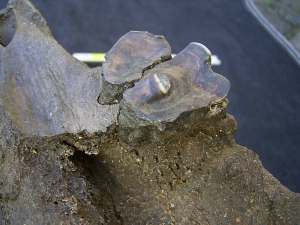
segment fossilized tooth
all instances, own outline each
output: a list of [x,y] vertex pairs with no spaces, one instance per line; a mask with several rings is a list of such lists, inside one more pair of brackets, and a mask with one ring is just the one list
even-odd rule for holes
[[163,98],[167,95],[171,88],[171,84],[169,79],[166,75],[162,74],[153,74],[153,76],[149,76],[145,79],[136,87],[135,92],[136,95],[140,96],[140,98],[135,98],[135,103],[137,104],[139,100],[140,105],[141,104],[149,104]]
[[102,106],[97,103],[97,97],[99,93],[99,87],[102,85],[101,80],[101,68],[91,69],[86,65],[78,61],[65,51],[53,38],[49,29],[46,24],[45,20],[29,1],[25,0],[11,0],[8,5],[7,9],[2,10],[0,14],[0,43],[3,47],[0,50],[0,101],[9,113],[11,118],[18,128],[28,134],[41,135],[53,135],[65,132],[78,132],[85,129],[91,132],[102,130],[105,131],[107,126],[115,121],[114,114],[118,112],[117,106]]
[[[166,126],[176,131],[176,127],[171,128],[173,123],[178,125],[178,121],[182,121],[183,126],[192,125],[198,122],[194,120],[209,117],[225,111],[227,104],[226,97],[230,88],[230,82],[224,77],[212,71],[210,63],[211,57],[211,53],[204,45],[197,43],[191,43],[181,52],[172,59],[168,61],[160,63],[153,68],[145,71],[142,79],[135,83],[134,87],[126,90],[123,95],[124,97],[121,107],[119,119],[119,133],[126,138],[129,134],[123,131],[134,129],[138,130],[139,126],[144,128],[146,127],[157,126],[160,131],[164,130]],[[143,136],[143,131],[139,133],[135,131],[139,137]],[[214,103],[215,107],[209,107]],[[214,110],[213,114],[210,110]],[[136,139],[140,141],[140,138]]]
[[171,58],[171,48],[170,46],[163,36],[154,35],[147,32],[136,31],[132,31],[123,36],[118,41],[106,55],[106,62],[103,63],[103,79],[105,84],[98,100],[100,104],[109,104],[118,102],[122,97],[124,90],[133,86],[133,83],[141,78],[144,70],[160,62]]
[[[210,67],[210,61],[211,53],[206,47],[198,43],[192,43],[172,59],[166,62],[161,63],[150,70],[145,71],[145,77],[136,83],[134,87],[125,91],[124,96],[124,100],[131,105],[134,111],[138,117],[150,121],[165,121],[170,122],[175,120],[181,113],[207,106],[212,102],[222,99],[226,96],[230,88],[230,83],[226,78],[213,72]],[[158,89],[158,86],[155,86],[156,82],[150,82],[157,74],[164,74],[165,80],[168,80],[169,90],[166,94],[162,94],[154,101],[149,101],[149,99],[155,98],[156,93],[147,91],[148,90]]]

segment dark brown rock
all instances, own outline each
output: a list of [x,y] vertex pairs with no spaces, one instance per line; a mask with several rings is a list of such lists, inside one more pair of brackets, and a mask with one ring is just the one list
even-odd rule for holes
[[118,221],[115,217],[113,201],[104,186],[102,188],[96,187],[87,180],[89,173],[85,174],[84,170],[77,161],[89,164],[89,160],[82,159],[80,152],[82,150],[89,154],[98,152],[98,147],[106,140],[105,136],[100,133],[91,135],[87,132],[82,132],[75,135],[71,134],[63,134],[58,136],[48,137],[27,137],[19,132],[12,124],[7,114],[1,105],[0,111],[1,125],[1,151],[0,180],[1,184],[0,189],[1,209],[3,217],[0,221],[1,224],[82,224],[102,224],[106,221]]
[[[199,109],[180,113],[169,125],[175,129],[166,129],[169,133],[159,133],[159,123],[138,117],[132,106],[124,104],[121,110],[128,110],[127,117],[132,116],[132,121],[138,124],[129,134],[140,131],[144,124],[153,129],[148,132],[139,142],[127,142],[125,137],[120,138],[120,129],[123,125],[117,108],[108,115],[108,110],[112,110],[111,106],[94,105],[97,97],[96,90],[101,93],[101,81],[98,77],[100,68],[91,70],[67,54],[53,39],[41,16],[27,0],[10,1],[8,9],[3,12],[9,25],[14,19],[18,25],[15,34],[11,28],[0,29],[10,41],[2,41],[1,58],[1,68],[5,68],[4,73],[0,74],[1,78],[0,112],[0,224],[256,224],[298,224],[300,220],[300,195],[292,192],[282,185],[268,172],[264,169],[257,155],[244,147],[235,144],[234,135],[237,126],[234,118],[226,113],[228,87],[220,82],[225,80],[218,75],[211,81],[217,88],[207,85],[209,93],[217,97],[197,106]],[[46,115],[43,110],[37,110],[34,106],[49,106],[49,99],[42,99],[47,94],[53,97],[51,101],[57,104],[74,100],[69,106],[61,107],[56,119],[47,126],[45,122]],[[163,87],[148,88],[155,97],[147,100],[150,105],[162,100],[171,90],[168,86],[169,78],[155,72],[157,78],[164,86],[163,93],[158,92]],[[7,59],[14,53],[25,70],[15,70]],[[82,97],[86,102],[74,99],[80,98],[81,92],[71,88],[81,88],[92,91]],[[51,61],[52,51],[58,51],[59,60],[62,64],[55,60]],[[26,47],[32,47],[32,43],[38,44],[30,54],[25,52]],[[35,34],[33,40],[29,35],[24,26]],[[56,126],[74,123],[75,128],[70,125],[60,129]],[[30,69],[28,62],[32,62],[35,70]],[[67,80],[67,73],[71,76],[65,85],[60,85]],[[213,92],[220,87],[226,87],[220,92]],[[164,64],[157,64],[149,73]],[[26,98],[22,100],[20,93],[25,93]],[[82,74],[82,80],[74,79]],[[90,113],[83,107],[91,107]],[[53,136],[37,136],[46,133]],[[131,99],[125,94],[126,99],[121,103]],[[40,75],[32,74],[36,69]],[[93,73],[96,78],[89,80]],[[27,62],[23,59],[22,55],[27,57]],[[26,26],[32,22],[32,28]],[[35,55],[41,51],[47,53]],[[144,82],[147,76],[138,82]],[[8,99],[13,100],[15,104],[10,103]],[[24,24],[20,26],[20,18]],[[101,128],[95,132],[96,126]],[[178,59],[178,64],[184,59]]]

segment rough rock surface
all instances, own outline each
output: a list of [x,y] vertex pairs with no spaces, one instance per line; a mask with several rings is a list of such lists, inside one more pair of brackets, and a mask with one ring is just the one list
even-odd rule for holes
[[[165,143],[143,142],[138,145],[127,144],[118,137],[117,126],[111,118],[107,124],[107,117],[114,117],[105,113],[107,106],[98,108],[100,113],[97,121],[103,126],[102,131],[90,132],[86,130],[75,132],[64,130],[53,136],[37,136],[17,124],[11,108],[5,106],[1,97],[0,114],[0,207],[0,223],[5,224],[300,224],[300,195],[292,192],[282,185],[268,172],[264,169],[257,155],[249,150],[234,143],[234,134],[237,126],[234,118],[226,113],[225,109],[205,120],[203,125],[191,130],[192,124],[185,124],[189,132],[183,132],[181,138]],[[10,6],[18,13],[21,8],[33,7],[27,0],[10,1]],[[77,117],[68,117],[68,123],[76,122]],[[70,57],[62,50],[60,57]],[[55,42],[49,33],[49,42]],[[86,120],[91,124],[93,116]],[[205,110],[215,110],[208,106]],[[90,71],[86,67],[83,71]],[[97,95],[92,101],[96,101]]]
[[9,112],[11,118],[17,126],[23,131],[29,134],[36,135],[54,135],[65,132],[78,132],[85,129],[91,132],[100,130],[105,131],[106,127],[114,121],[113,115],[117,112],[117,106],[103,106],[97,103],[97,97],[99,93],[99,89],[102,85],[101,80],[101,68],[91,69],[85,64],[77,60],[65,51],[53,38],[50,31],[41,15],[35,10],[33,5],[27,1],[15,0],[9,2],[7,9],[3,10],[1,14],[0,45],[4,48],[0,49],[0,97],[3,105]]

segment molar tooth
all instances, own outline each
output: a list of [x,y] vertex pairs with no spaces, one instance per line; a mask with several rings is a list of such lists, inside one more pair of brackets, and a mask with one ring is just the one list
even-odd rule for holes
[[[146,74],[130,88],[123,93],[123,99],[121,102],[119,118],[119,125],[118,129],[120,138],[124,141],[130,143],[143,143],[147,141],[160,143],[164,143],[172,139],[176,140],[184,134],[192,134],[197,128],[201,129],[207,118],[213,116],[217,119],[221,118],[224,114],[228,102],[226,98],[228,92],[230,88],[230,82],[224,77],[212,71],[210,65],[210,61],[211,53],[208,48],[201,44],[193,42],[184,49],[173,58],[167,61],[162,62],[150,69],[146,70]],[[219,102],[218,107],[210,108],[211,104],[215,104]],[[137,129],[139,133],[129,140],[128,136],[136,134]],[[222,116],[218,117],[219,113]]]
[[[107,53],[105,57],[106,59],[102,66],[103,74],[102,78],[103,88],[98,98],[98,102],[101,104],[111,104],[118,103],[122,98],[123,92],[127,89],[132,87],[134,83],[142,78],[143,72],[145,70],[153,67],[154,65],[171,58],[171,48],[169,44],[163,36],[154,35],[147,32],[137,31],[132,31],[123,36],[118,41]],[[159,88],[162,92],[167,91],[161,83],[163,82],[158,81]]]

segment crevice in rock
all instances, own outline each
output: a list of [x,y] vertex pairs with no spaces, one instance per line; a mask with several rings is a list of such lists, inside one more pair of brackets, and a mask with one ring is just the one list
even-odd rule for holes
[[17,29],[17,23],[15,18],[15,14],[13,10],[9,9],[7,10],[2,10],[0,13],[0,44],[5,47],[9,45],[11,41],[12,41]]

